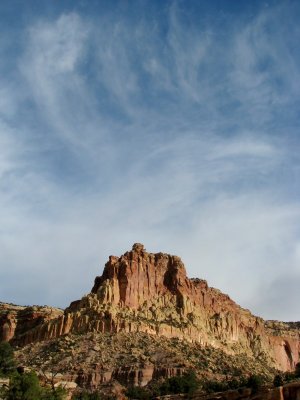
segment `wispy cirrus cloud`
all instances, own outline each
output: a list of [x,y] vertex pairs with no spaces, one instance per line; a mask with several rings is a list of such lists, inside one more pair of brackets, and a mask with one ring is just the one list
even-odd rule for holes
[[[18,69],[1,81],[0,119],[0,216],[2,223],[0,234],[1,267],[6,277],[0,282],[2,300],[24,303],[46,303],[63,306],[90,288],[92,280],[111,253],[120,254],[137,241],[143,242],[149,251],[167,251],[181,255],[190,275],[204,277],[212,284],[227,292],[243,305],[266,317],[286,319],[283,306],[278,307],[274,297],[284,270],[288,267],[285,284],[297,273],[297,262],[299,211],[297,180],[299,169],[297,127],[298,88],[294,83],[299,73],[298,54],[292,45],[300,37],[296,22],[297,6],[274,5],[268,9],[256,8],[255,15],[249,18],[246,9],[239,20],[228,12],[215,18],[199,15],[176,1],[164,8],[138,9],[140,19],[116,9],[113,14],[103,8],[92,14],[65,8],[54,17],[36,15],[23,33],[20,48],[6,63],[17,62]],[[297,307],[290,304],[289,293],[279,301],[289,307],[288,319],[297,319]],[[263,287],[268,288],[268,295],[261,296],[265,303],[256,300]],[[283,14],[286,22],[276,31]],[[287,18],[292,33],[287,36]]]

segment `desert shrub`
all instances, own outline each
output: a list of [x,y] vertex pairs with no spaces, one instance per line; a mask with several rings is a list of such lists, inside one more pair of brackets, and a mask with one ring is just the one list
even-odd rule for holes
[[295,379],[295,373],[293,373],[288,371],[283,374],[283,379],[285,383],[287,383]]
[[237,367],[233,367],[231,370],[231,374],[236,377],[240,377],[242,375],[242,371],[241,369]]
[[257,393],[259,389],[262,385],[263,384],[263,380],[261,376],[252,374],[254,375],[250,375],[250,376],[247,381],[247,387],[251,388],[252,392],[253,393]]
[[298,362],[295,367],[295,373],[294,371],[295,377],[299,378],[300,376],[300,362]]
[[276,375],[275,376],[273,382],[274,387],[278,387],[282,386],[284,382],[283,383],[283,379],[282,375],[278,374]]
[[39,381],[35,373],[31,372],[22,374],[16,373],[12,376],[11,375],[9,386],[4,398],[7,400],[36,400],[41,398],[42,394],[42,390],[40,386]]
[[246,377],[242,375],[239,379],[238,381],[239,383],[239,388],[246,387],[247,387],[248,379],[247,377],[246,379]]
[[221,392],[229,390],[237,389],[248,386],[248,379],[241,375],[240,379],[235,378],[235,377],[221,381],[215,380],[206,380],[202,382],[202,389],[206,392],[208,393]]
[[61,400],[65,399],[66,395],[66,390],[60,386],[56,388],[43,388],[42,387],[40,400]]
[[8,388],[1,394],[3,400],[63,400],[65,397],[65,393],[64,389],[60,388],[54,389],[41,387],[39,380],[37,376],[34,372],[24,373],[21,374],[16,372],[10,376],[10,380]]
[[77,394],[72,397],[72,400],[101,400],[101,398],[100,393],[96,391],[92,392],[91,392],[84,391]]
[[203,382],[203,388],[205,392],[209,393],[220,392],[228,390],[228,385],[226,381],[209,380],[205,380],[207,381]]
[[199,386],[199,382],[194,371],[189,371],[184,374],[180,376],[175,376],[168,379],[161,385],[159,389],[161,395],[185,393],[190,394],[194,393],[195,391]]
[[7,342],[1,342],[0,345],[0,375],[6,375],[11,373],[15,368],[15,363],[13,349],[9,343]]
[[236,379],[237,378],[233,378],[227,381],[228,389],[235,389],[239,388],[243,386],[243,381]]
[[147,390],[145,388],[136,386],[131,386],[133,387],[129,387],[126,392],[126,396],[130,398],[131,399],[143,400],[147,400],[152,398],[152,394]]

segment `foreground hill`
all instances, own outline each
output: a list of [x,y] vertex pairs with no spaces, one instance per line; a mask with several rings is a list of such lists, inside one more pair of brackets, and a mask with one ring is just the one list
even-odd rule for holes
[[74,302],[64,311],[47,307],[21,307],[1,303],[0,308],[0,340],[8,340],[19,348],[18,355],[20,362],[37,368],[61,371],[67,380],[75,380],[83,386],[94,387],[112,378],[142,385],[159,376],[170,376],[190,367],[204,374],[232,375],[255,371],[267,374],[273,369],[284,371],[292,370],[299,359],[300,342],[299,325],[271,321],[267,322],[239,306],[226,295],[214,288],[210,288],[204,280],[187,278],[184,265],[179,257],[161,253],[147,253],[142,244],[134,244],[132,250],[119,257],[111,256],[105,266],[102,276],[96,277],[91,293]]

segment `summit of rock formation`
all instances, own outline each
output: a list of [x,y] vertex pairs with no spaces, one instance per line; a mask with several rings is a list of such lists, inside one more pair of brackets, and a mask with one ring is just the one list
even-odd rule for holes
[[[64,311],[48,308],[44,309],[18,308],[8,305],[0,307],[0,340],[9,340],[14,344],[22,347],[34,343],[39,343],[38,348],[43,348],[53,341],[62,340],[66,335],[76,342],[76,335],[108,335],[112,338],[121,335],[138,335],[165,340],[182,340],[192,346],[216,350],[229,357],[245,357],[249,360],[258,361],[283,371],[293,370],[299,359],[300,344],[299,327],[296,323],[290,324],[273,321],[265,321],[239,306],[227,295],[209,286],[204,279],[188,279],[184,264],[178,256],[161,253],[148,253],[142,244],[136,242],[131,250],[120,256],[110,256],[101,276],[96,277],[91,292],[80,299],[71,303]],[[137,368],[141,368],[143,359],[153,373],[157,366],[144,354],[139,360]],[[118,368],[118,362],[112,363],[111,368]],[[109,363],[98,368],[106,368]],[[93,356],[91,360],[98,365]]]

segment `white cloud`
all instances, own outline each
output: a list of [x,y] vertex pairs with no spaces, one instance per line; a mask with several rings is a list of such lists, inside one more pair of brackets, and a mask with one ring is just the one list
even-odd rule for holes
[[69,146],[73,146],[73,151],[84,150],[91,141],[90,119],[94,119],[94,125],[100,122],[93,106],[94,100],[92,95],[85,83],[85,77],[79,71],[86,55],[86,48],[89,31],[89,26],[76,14],[63,15],[53,22],[45,21],[39,22],[29,29],[24,54],[19,63],[19,68],[25,80],[23,90],[28,92],[27,99],[34,102],[40,115],[47,124],[45,128],[55,136],[55,140],[65,140]]
[[42,75],[51,76],[60,75],[66,73],[73,72],[84,51],[84,43],[87,36],[87,28],[76,14],[70,14],[68,15],[63,15],[54,23],[42,22],[31,28],[29,32],[30,46],[30,53],[26,56],[34,58],[35,69],[31,72],[34,77]]
[[[0,281],[3,300],[25,303],[46,303],[63,306],[90,289],[94,275],[99,274],[109,254],[120,254],[137,241],[143,242],[149,251],[163,251],[178,254],[185,262],[190,275],[207,278],[210,284],[219,287],[241,303],[266,317],[277,316],[273,296],[287,265],[291,274],[286,276],[286,283],[297,275],[299,202],[290,200],[285,176],[299,165],[296,148],[285,137],[273,136],[275,104],[288,105],[294,100],[288,95],[289,79],[285,77],[290,70],[294,78],[300,72],[291,57],[285,67],[279,57],[286,52],[281,41],[275,49],[262,28],[277,15],[260,15],[246,26],[235,25],[225,41],[194,25],[183,28],[181,11],[175,6],[170,9],[167,34],[163,42],[158,28],[146,19],[134,26],[127,18],[102,15],[95,19],[83,18],[74,13],[62,15],[55,20],[39,20],[28,30],[22,55],[18,58],[20,75],[3,89],[7,100],[0,102],[3,120],[0,126],[0,220],[0,253],[5,279]],[[256,66],[265,54],[272,60],[271,77]],[[284,76],[283,94],[274,88],[271,81],[273,77]],[[271,296],[262,296],[267,307],[253,297],[269,285]],[[292,308],[288,318],[297,318],[297,309]],[[281,299],[282,304],[291,304],[287,296]],[[12,90],[18,82],[18,93]],[[293,153],[293,165],[288,159]]]
[[[282,112],[282,107],[289,107],[288,113],[294,108],[294,101],[299,98],[299,78],[298,55],[292,50],[299,34],[299,28],[291,22],[291,16],[286,15],[287,8],[282,4],[277,7],[263,10],[250,24],[248,24],[234,36],[234,45],[232,49],[233,67],[231,74],[231,92],[241,103],[241,107],[247,107],[248,115],[257,123],[272,123],[275,117],[274,113]],[[286,23],[288,19],[290,23],[288,30]]]
[[209,53],[212,48],[211,38],[205,32],[200,34],[195,28],[187,29],[180,24],[179,16],[180,12],[177,8],[176,3],[173,3],[170,13],[170,31],[168,37],[168,41],[171,49],[174,62],[175,76],[176,85],[181,96],[185,94],[186,96],[194,101],[203,103],[208,92],[207,84],[204,79],[201,79],[201,64],[204,64],[209,56]]

